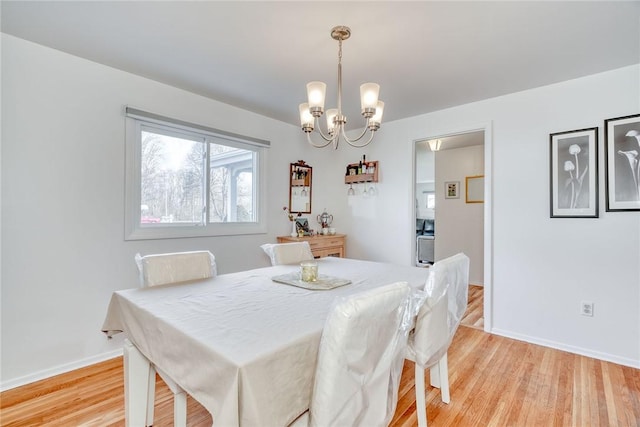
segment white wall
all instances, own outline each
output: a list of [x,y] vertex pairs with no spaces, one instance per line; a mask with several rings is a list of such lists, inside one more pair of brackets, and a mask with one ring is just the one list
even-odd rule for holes
[[[2,294],[2,370],[2,389],[86,364],[120,351],[122,340],[119,336],[109,341],[100,331],[110,296],[114,290],[137,286],[137,271],[133,260],[134,254],[207,249],[216,255],[219,273],[223,273],[267,265],[268,259],[259,248],[260,243],[275,242],[275,236],[290,233],[290,226],[281,208],[288,203],[288,163],[303,159],[313,166],[326,154],[310,149],[298,128],[149,80],[2,34]],[[124,157],[125,147],[123,107],[128,104],[159,114],[231,132],[272,141],[268,156],[268,233],[260,235],[138,241],[124,241]],[[320,212],[327,199],[314,192],[313,218]],[[322,179],[325,175],[321,168],[314,168],[314,178]]]
[[[485,284],[491,290],[493,331],[500,334],[593,356],[640,368],[640,212],[604,212],[604,119],[640,113],[639,84],[640,68],[638,65],[384,124],[367,154],[367,158],[380,160],[382,182],[378,185],[379,197],[370,203],[368,214],[353,209],[353,223],[347,227],[355,231],[350,236],[350,256],[407,264],[412,262],[411,250],[413,237],[412,143],[434,135],[443,135],[490,126],[492,138],[488,143],[492,156],[485,159],[492,177],[493,272]],[[549,134],[554,132],[598,126],[600,130],[600,219],[550,219],[549,214]],[[592,318],[579,315],[580,300],[593,301],[595,314]]]
[[[483,237],[484,225],[484,203],[466,203],[465,192],[465,177],[484,174],[484,146],[473,146],[469,147],[447,150],[442,150],[435,153],[436,163],[435,173],[436,191],[436,207],[435,211],[436,225],[435,260],[440,260],[463,251],[470,259],[469,283],[480,285],[484,284],[484,241]],[[459,182],[458,198],[445,199],[445,182],[451,181]]]
[[435,211],[431,208],[427,208],[427,198],[425,192],[430,192],[435,193],[435,158],[434,153],[428,148],[428,144],[425,141],[416,143],[415,150],[415,166],[416,184],[415,186],[416,218],[423,218],[434,219],[435,215]]
[[416,143],[416,155],[415,153],[416,160],[416,183],[433,183],[435,179],[435,153],[428,148],[428,144],[423,141]]

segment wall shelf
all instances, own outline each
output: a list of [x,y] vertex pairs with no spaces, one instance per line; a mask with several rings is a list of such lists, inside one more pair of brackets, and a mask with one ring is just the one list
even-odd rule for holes
[[303,179],[292,179],[291,182],[291,186],[294,187],[306,187],[310,186],[310,181],[309,177],[307,177]]
[[[378,182],[379,165],[379,161],[367,161],[366,164],[371,166],[371,165],[375,168],[374,173],[351,174],[345,175],[345,184],[359,183],[366,182]],[[353,168],[357,169],[360,163],[352,163],[347,166],[347,169]]]

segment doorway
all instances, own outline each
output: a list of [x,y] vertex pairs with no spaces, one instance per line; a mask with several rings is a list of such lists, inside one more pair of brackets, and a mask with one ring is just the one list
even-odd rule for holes
[[[433,260],[437,261],[459,252],[465,252],[471,260],[469,283],[483,287],[483,295],[482,310],[484,330],[488,332],[491,328],[491,286],[492,268],[491,249],[492,245],[491,190],[491,125],[487,124],[479,127],[442,132],[414,141],[414,192],[416,229],[422,221],[431,219],[433,223]],[[424,265],[424,256],[421,252],[419,236],[419,230],[416,230],[416,244],[412,256],[417,265]],[[479,185],[481,193],[468,194],[468,189],[477,190]]]

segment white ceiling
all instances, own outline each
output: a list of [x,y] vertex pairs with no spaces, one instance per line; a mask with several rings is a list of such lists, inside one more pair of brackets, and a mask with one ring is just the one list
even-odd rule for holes
[[10,1],[1,1],[1,23],[3,32],[181,88],[283,121],[298,124],[297,104],[306,100],[305,83],[313,79],[327,82],[328,108],[335,103],[337,56],[337,43],[329,35],[332,26],[347,25],[353,30],[343,49],[344,109],[352,125],[360,124],[358,86],[367,80],[380,83],[386,122],[634,64],[640,62],[640,1],[540,2],[511,1],[507,2],[354,2],[302,1],[294,2],[198,1],[194,2]]
[[[445,150],[480,145],[484,145],[484,131],[473,131],[471,132],[442,136],[434,136],[434,139],[439,139],[441,143],[440,151]],[[418,150],[432,151],[429,145],[429,140],[416,141]]]

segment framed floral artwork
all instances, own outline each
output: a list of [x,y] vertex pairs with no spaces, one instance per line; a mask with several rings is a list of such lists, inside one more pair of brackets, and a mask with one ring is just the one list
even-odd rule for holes
[[445,185],[445,199],[455,199],[459,198],[459,192],[458,194],[459,185],[459,181],[450,181],[444,183]]
[[640,114],[629,116],[607,119],[604,126],[605,136],[606,192],[606,211],[640,211]]
[[550,218],[595,218],[599,217],[598,204],[598,127],[549,134],[550,136]]

